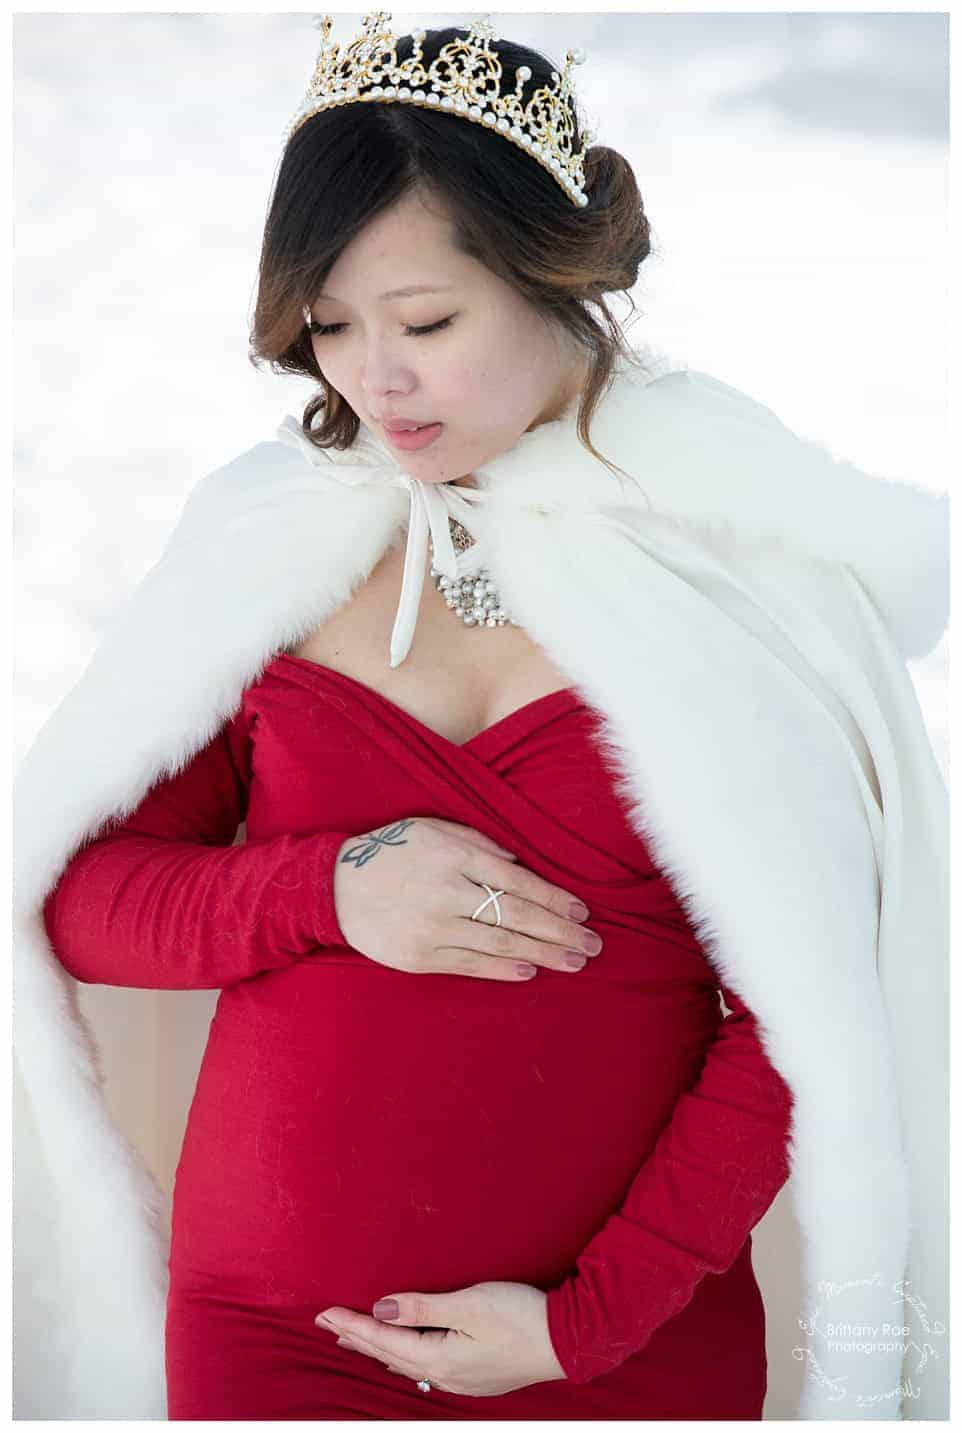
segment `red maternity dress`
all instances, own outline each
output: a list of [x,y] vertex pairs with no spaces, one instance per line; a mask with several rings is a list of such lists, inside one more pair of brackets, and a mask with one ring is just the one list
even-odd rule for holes
[[[792,1095],[764,1053],[751,1011],[717,979],[669,886],[633,828],[594,735],[599,715],[570,687],[536,699],[458,746],[356,679],[283,653],[247,689],[236,715],[178,775],[157,783],[134,813],[73,856],[44,907],[57,957],[78,980],[144,988],[220,988],[176,1174],[166,1335],[170,1419],[760,1419],[766,1387],[765,1313],[751,1263],[751,1232],[787,1178]],[[349,947],[332,907],[333,861],[345,838],[421,814],[469,824],[516,852],[520,863],[584,900],[605,948],[577,973],[546,970],[523,984],[399,972]],[[488,1280],[518,1281],[546,1289],[550,1339],[568,1376],[490,1398],[429,1391],[314,1325],[316,1313],[335,1305],[365,1312],[392,1291],[447,1292]],[[247,844],[230,845],[246,817]]]

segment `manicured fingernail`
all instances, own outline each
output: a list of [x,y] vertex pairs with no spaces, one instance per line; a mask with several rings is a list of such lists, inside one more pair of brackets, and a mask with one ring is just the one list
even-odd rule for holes
[[373,1307],[373,1317],[383,1320],[392,1320],[398,1318],[399,1314],[399,1306],[397,1301],[393,1299],[382,1299],[375,1303]]
[[569,915],[571,919],[580,921],[585,919],[589,916],[589,911],[586,905],[576,900],[571,903]]

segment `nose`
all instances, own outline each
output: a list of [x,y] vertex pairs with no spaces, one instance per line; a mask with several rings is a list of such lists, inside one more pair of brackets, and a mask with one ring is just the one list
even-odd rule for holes
[[370,408],[377,412],[396,410],[408,402],[417,391],[417,380],[407,364],[383,347],[372,342],[363,361],[359,385]]

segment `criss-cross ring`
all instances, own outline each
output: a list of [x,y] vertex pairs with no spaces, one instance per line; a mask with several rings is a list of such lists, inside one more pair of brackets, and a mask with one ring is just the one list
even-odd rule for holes
[[498,926],[502,926],[502,918],[501,909],[498,897],[505,894],[504,890],[495,890],[484,882],[478,882],[488,893],[487,897],[477,908],[470,918],[481,923],[489,924],[480,920],[480,914],[489,904],[494,903],[496,914],[496,919],[493,923]]

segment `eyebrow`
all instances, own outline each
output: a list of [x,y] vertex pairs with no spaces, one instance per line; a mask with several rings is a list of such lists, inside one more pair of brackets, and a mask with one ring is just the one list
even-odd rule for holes
[[[413,296],[417,294],[445,292],[451,291],[452,286],[446,285],[441,286],[427,285],[410,285],[388,291],[378,296],[380,300]],[[322,294],[317,296],[315,302],[326,301],[338,301],[332,296]]]

